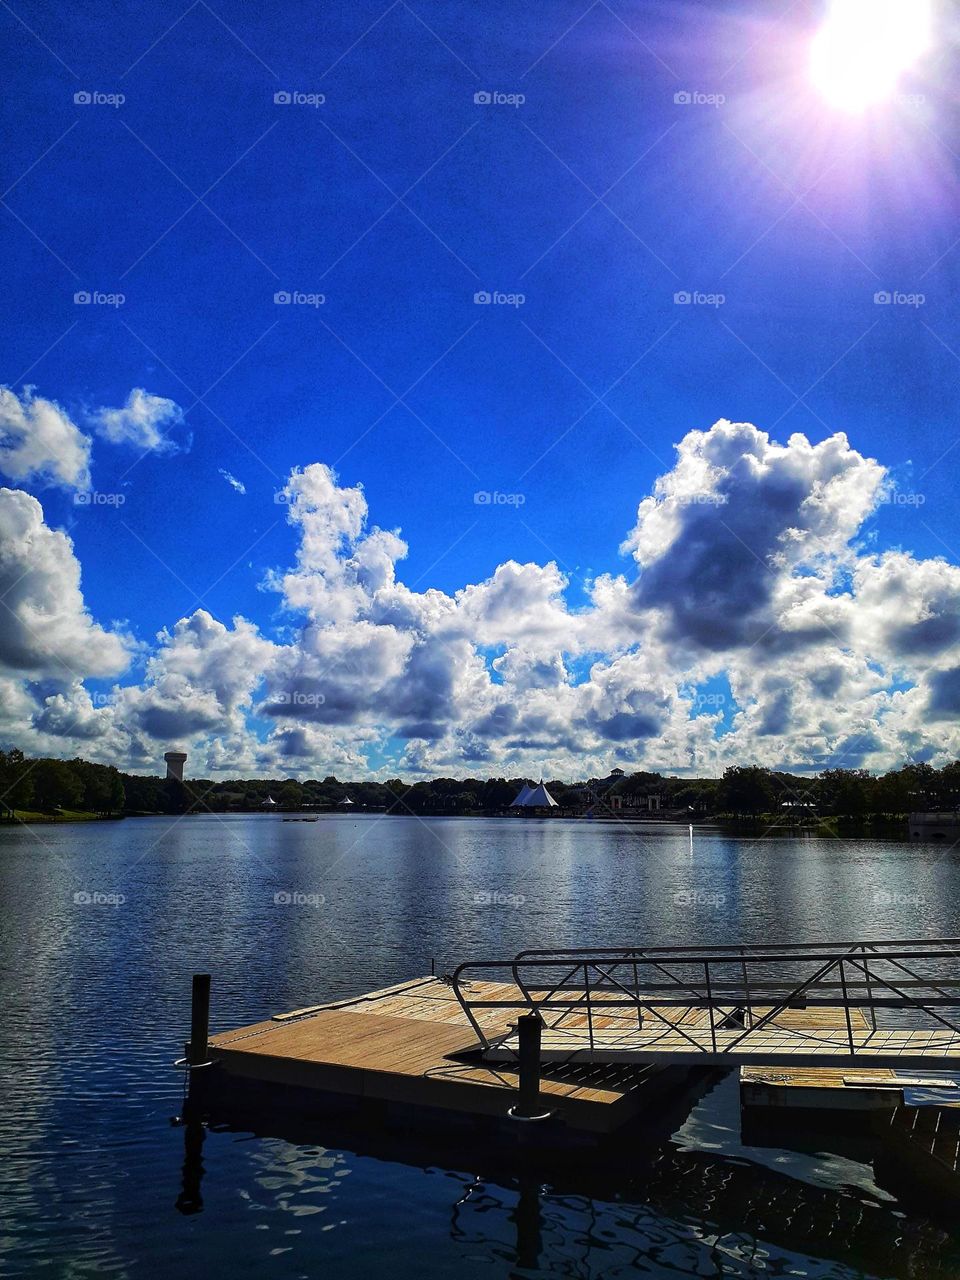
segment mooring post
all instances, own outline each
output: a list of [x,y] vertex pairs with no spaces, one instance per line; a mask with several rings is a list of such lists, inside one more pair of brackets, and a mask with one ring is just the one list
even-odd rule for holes
[[519,1017],[517,1022],[519,1065],[518,1103],[513,1113],[520,1118],[530,1118],[541,1114],[540,1087],[541,1020],[537,1014],[526,1014]]
[[190,1041],[185,1046],[185,1064],[187,1068],[187,1089],[183,1110],[183,1120],[189,1126],[199,1123],[202,1113],[201,1095],[202,1091],[201,1077],[204,1073],[198,1067],[208,1062],[208,1039],[211,978],[209,974],[194,974],[192,980]]
[[191,1031],[187,1057],[189,1066],[207,1062],[211,976],[207,974],[194,974],[192,980],[191,1015]]

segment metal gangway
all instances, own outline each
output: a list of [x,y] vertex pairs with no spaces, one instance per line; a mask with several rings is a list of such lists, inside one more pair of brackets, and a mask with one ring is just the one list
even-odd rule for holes
[[519,1056],[517,1032],[502,1033],[504,1012],[536,1016],[540,1024],[540,1055],[542,1062],[665,1063],[711,1066],[779,1064],[789,1067],[845,1067],[960,1070],[960,938],[822,943],[525,950],[510,960],[466,961],[451,976],[453,990],[488,1060],[513,1061]]

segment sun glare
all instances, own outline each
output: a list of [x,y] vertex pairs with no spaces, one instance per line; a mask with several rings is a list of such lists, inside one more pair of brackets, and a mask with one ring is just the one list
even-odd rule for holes
[[831,0],[827,18],[812,41],[810,70],[813,84],[826,101],[836,108],[853,113],[859,113],[890,98],[896,90],[900,77],[930,48],[932,21],[930,0]]

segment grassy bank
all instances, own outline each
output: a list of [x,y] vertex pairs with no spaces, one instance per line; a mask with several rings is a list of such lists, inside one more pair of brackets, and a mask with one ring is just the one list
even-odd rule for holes
[[16,825],[17,823],[46,824],[118,820],[124,816],[120,814],[105,815],[83,810],[63,810],[52,812],[19,809],[13,811],[13,816],[6,814],[0,818],[0,825]]

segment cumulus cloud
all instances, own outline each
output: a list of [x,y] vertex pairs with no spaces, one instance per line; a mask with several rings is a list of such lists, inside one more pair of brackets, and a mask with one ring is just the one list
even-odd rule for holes
[[247,493],[246,485],[226,469],[220,468],[218,471],[222,478],[234,489],[243,496]]
[[40,501],[23,491],[0,487],[0,665],[8,671],[72,681],[88,677],[115,675],[124,669],[128,661],[128,645],[125,638],[96,624],[88,611],[80,588],[80,567],[69,536],[46,525]]
[[0,470],[15,481],[37,481],[82,490],[90,488],[90,438],[84,434],[58,404],[35,395],[32,387],[25,387],[20,397],[9,387],[0,387]]
[[148,392],[142,388],[134,388],[130,393],[125,404],[119,408],[100,407],[90,415],[90,421],[99,436],[114,444],[128,444],[141,451],[159,454],[171,454],[179,451],[184,446],[170,434],[172,429],[182,423],[184,418],[183,410],[175,401]]
[[677,466],[657,483],[654,496],[641,501],[636,526],[624,543],[642,569],[634,595],[638,609],[662,609],[674,640],[707,650],[730,650],[746,644],[765,644],[783,651],[830,634],[835,607],[823,599],[850,541],[880,498],[884,469],[855,451],[841,433],[814,446],[799,433],[780,446],[753,425],[720,420],[709,432],[690,432],[679,446]]
[[[362,485],[344,483],[322,462],[294,470],[280,494],[297,547],[290,563],[269,574],[265,585],[279,596],[283,622],[274,639],[241,617],[226,625],[202,609],[160,634],[139,682],[116,686],[94,704],[75,675],[58,689],[23,684],[10,691],[4,729],[29,715],[34,741],[152,768],[167,745],[189,750],[197,773],[365,773],[375,752],[383,772],[592,774],[611,766],[717,773],[728,763],[752,761],[793,769],[844,765],[889,768],[909,759],[945,759],[960,755],[960,566],[899,551],[876,554],[857,538],[888,482],[884,469],[839,434],[815,444],[799,434],[781,444],[753,425],[723,421],[681,439],[675,464],[639,504],[636,524],[623,542],[636,567],[590,583],[587,605],[570,607],[567,580],[557,565],[507,561],[454,593],[408,587],[400,574],[407,548],[400,532],[373,525]],[[0,638],[0,671],[50,670],[56,651],[71,657],[80,676],[117,669],[124,642],[90,620],[79,592],[79,570],[68,539],[45,528],[37,502],[21,493],[10,498],[9,572],[14,619]],[[46,573],[12,551],[30,531],[52,567]],[[26,627],[47,609],[46,654]]]

